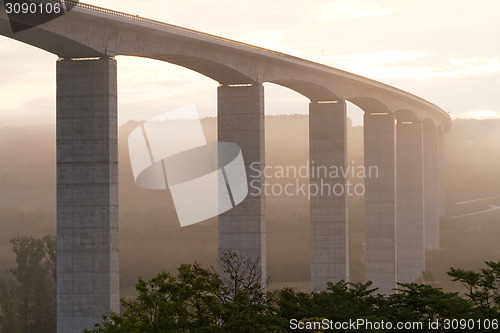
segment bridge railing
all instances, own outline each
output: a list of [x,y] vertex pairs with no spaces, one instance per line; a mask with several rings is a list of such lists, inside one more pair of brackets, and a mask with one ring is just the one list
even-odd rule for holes
[[283,56],[285,55],[283,53],[259,47],[249,44],[213,35],[190,29],[170,24],[155,20],[144,18],[137,15],[134,15],[105,8],[76,1],[68,0],[49,0],[49,1],[63,4],[67,4],[71,6],[80,8],[95,12],[103,13],[117,17],[128,19],[133,21],[137,21],[178,31],[183,32],[218,41],[227,44],[240,46],[265,53]]

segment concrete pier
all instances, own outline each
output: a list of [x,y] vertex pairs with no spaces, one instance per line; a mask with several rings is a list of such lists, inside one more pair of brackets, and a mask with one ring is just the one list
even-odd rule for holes
[[[325,103],[333,96],[339,96],[368,112],[365,116],[365,164],[370,175],[376,167],[376,176],[367,178],[365,200],[366,238],[365,249],[366,279],[373,281],[380,292],[389,293],[395,288],[398,272],[396,222],[396,160],[394,110],[408,110],[428,124],[424,134],[424,220],[426,249],[439,249],[439,216],[444,214],[442,135],[451,129],[451,116],[438,106],[405,91],[346,71],[267,49],[193,30],[87,4],[74,4],[76,10],[46,24],[41,24],[19,33],[13,33],[10,17],[0,9],[0,35],[38,48],[65,59],[57,63],[57,324],[59,333],[79,332],[101,320],[102,314],[119,310],[117,116],[116,61],[107,56],[136,56],[170,63],[187,68],[223,84],[218,89],[218,122],[219,140],[237,143],[242,149],[250,184],[250,196],[235,208],[219,216],[219,254],[233,250],[247,259],[255,261],[264,282],[267,276],[264,176],[264,103],[263,82],[273,83],[294,91],[314,102],[311,106],[311,149],[311,158],[325,164],[345,164],[345,104]],[[312,266],[311,271],[313,289],[322,290],[327,280],[349,279],[346,198],[339,197],[332,200],[321,195],[311,199]],[[311,178],[313,184],[319,179]]]
[[441,127],[438,127],[437,138],[438,147],[437,154],[437,160],[438,164],[437,171],[438,169],[439,199],[439,217],[445,216],[445,190],[444,167],[444,145],[443,132]]
[[378,177],[373,174],[365,179],[365,280],[374,282],[374,287],[378,287],[380,293],[391,293],[396,286],[397,277],[396,226],[396,205],[395,188],[396,184],[395,173],[395,121],[393,113],[381,114],[374,114],[364,113],[364,145],[365,167],[367,171],[374,167],[378,168]]
[[438,133],[437,129],[431,121],[425,121],[424,124],[424,196],[425,235],[426,250],[432,250],[439,249],[440,242],[439,231],[440,233],[439,222],[439,189],[438,166]]
[[424,204],[423,181],[423,140],[422,123],[417,120],[410,122],[398,121],[396,134],[397,140],[397,207],[397,254],[398,282],[403,283],[411,283],[420,278],[425,268],[424,225]]
[[235,143],[241,147],[248,179],[251,186],[247,198],[240,204],[231,210],[219,216],[218,228],[219,234],[219,255],[232,250],[237,253],[243,258],[256,262],[262,274],[262,284],[267,280],[266,261],[266,238],[264,178],[263,172],[265,163],[264,110],[264,87],[259,83],[251,85],[244,84],[222,85],[218,87],[218,141]]
[[310,159],[310,186],[316,186],[319,190],[318,194],[310,196],[311,264],[311,290],[324,291],[327,287],[327,282],[349,281],[348,226],[347,201],[347,190],[341,193],[339,189],[345,188],[346,180],[341,174],[339,178],[329,178],[329,168],[333,166],[339,168],[346,167],[347,154],[346,137],[346,101],[339,101],[335,103],[311,102],[309,106],[309,137]]
[[117,65],[115,59],[105,58],[81,60],[58,60],[57,65],[57,332],[62,333],[81,333],[84,328],[91,328],[96,323],[102,320],[102,316],[112,311],[119,312],[118,199],[117,109]]

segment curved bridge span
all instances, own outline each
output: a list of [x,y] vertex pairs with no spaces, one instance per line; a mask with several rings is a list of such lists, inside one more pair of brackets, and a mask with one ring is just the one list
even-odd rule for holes
[[452,124],[449,115],[437,106],[419,97],[391,86],[341,70],[278,52],[197,31],[91,5],[77,2],[65,1],[73,3],[75,7],[65,15],[45,24],[23,32],[12,33],[4,8],[0,14],[0,30],[3,35],[40,48],[64,58],[113,57],[117,55],[137,56],[170,62],[193,70],[224,84],[238,84],[272,82],[294,90],[314,101],[348,100],[371,114],[375,100],[381,103],[378,108],[394,112],[400,110],[412,110],[421,121],[428,118],[433,120],[436,126],[441,126],[446,132]]
[[[317,166],[346,167],[346,100],[354,103],[364,111],[365,167],[377,166],[377,177],[365,179],[365,278],[374,282],[381,292],[391,292],[398,282],[414,282],[425,268],[425,250],[439,249],[439,217],[443,215],[444,197],[442,174],[443,135],[451,126],[450,116],[437,106],[419,97],[391,86],[341,70],[278,52],[153,20],[73,1],[65,1],[75,6],[72,10],[56,19],[24,31],[13,33],[2,1],[0,8],[0,34],[59,55],[57,66],[57,253],[58,332],[79,332],[99,321],[104,313],[119,310],[117,108],[116,55],[136,56],[164,61],[191,69],[218,82],[218,141],[234,142],[241,147],[246,167],[256,162],[264,169],[264,82],[271,82],[291,89],[309,98],[310,158]],[[333,196],[321,193],[310,198],[311,238],[311,288],[324,291],[327,281],[349,280],[347,194]],[[243,203],[219,217],[219,253],[231,250],[257,261],[264,277],[266,272],[265,190],[260,196],[248,196]],[[347,179],[323,179],[311,177],[310,184],[339,183]],[[257,185],[263,188],[265,180],[261,177]]]

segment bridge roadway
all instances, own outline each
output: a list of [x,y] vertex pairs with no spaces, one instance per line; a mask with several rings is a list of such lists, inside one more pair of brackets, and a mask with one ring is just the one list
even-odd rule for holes
[[[391,292],[398,282],[412,282],[419,278],[425,267],[425,250],[439,249],[439,216],[443,215],[444,195],[442,177],[443,134],[451,128],[451,118],[441,108],[419,97],[391,86],[351,73],[289,55],[224,38],[87,4],[65,1],[75,5],[71,11],[53,21],[13,34],[2,2],[0,10],[0,34],[58,55],[57,70],[57,268],[58,333],[80,332],[98,322],[106,312],[119,310],[117,120],[117,71],[115,55],[135,56],[166,61],[192,70],[218,81],[218,140],[240,144],[247,168],[256,161],[264,168],[264,82],[271,82],[291,89],[309,98],[310,158],[318,166],[346,166],[346,101],[352,102],[364,111],[365,165],[378,167],[378,177],[365,179],[365,277],[383,292]],[[327,281],[349,280],[347,195],[332,196],[321,193],[310,198],[311,234],[311,289],[325,290]],[[236,208],[219,216],[219,253],[231,250],[258,262],[262,275],[266,277],[266,247],[265,196],[250,196]],[[311,184],[328,184],[332,186],[347,180],[311,178]]]

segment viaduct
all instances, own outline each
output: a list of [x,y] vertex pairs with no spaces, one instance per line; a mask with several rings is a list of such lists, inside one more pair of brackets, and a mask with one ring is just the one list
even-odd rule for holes
[[[41,25],[16,33],[12,32],[3,2],[0,9],[0,34],[45,50],[58,56],[57,67],[57,324],[59,333],[80,332],[100,321],[103,314],[119,310],[117,105],[117,55],[137,56],[173,63],[207,76],[218,82],[218,140],[237,143],[242,149],[246,167],[255,161],[264,167],[264,82],[271,82],[296,91],[309,99],[310,159],[317,166],[346,166],[346,101],[352,102],[364,111],[364,144],[365,166],[378,166],[379,177],[365,179],[365,248],[366,280],[371,280],[381,292],[391,292],[398,282],[413,282],[425,268],[425,250],[439,248],[439,217],[444,214],[443,173],[443,135],[451,126],[450,116],[437,106],[421,98],[391,86],[334,68],[270,50],[180,27],[82,3],[65,1],[75,6],[68,13]],[[320,195],[310,198],[311,242],[311,289],[324,290],[327,281],[349,280],[347,196]],[[258,261],[262,274],[266,277],[266,231],[265,196],[248,196],[238,207],[219,216],[219,253],[232,250]],[[320,182],[318,178],[311,178],[311,183]]]

